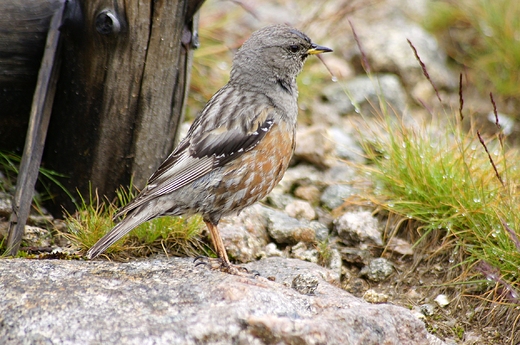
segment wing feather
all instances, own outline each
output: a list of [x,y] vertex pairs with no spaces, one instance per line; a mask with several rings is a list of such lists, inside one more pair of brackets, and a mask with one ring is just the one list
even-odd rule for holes
[[[239,93],[229,85],[216,93],[191,126],[187,136],[167,158],[150,178],[147,187],[131,202],[119,211],[116,217],[123,215],[139,207],[156,198],[173,192],[191,183],[209,173],[213,170],[230,162],[256,146],[270,130],[274,123],[276,109],[265,102],[251,101],[253,96],[243,92]],[[241,99],[243,102],[232,102],[233,99]],[[258,99],[258,94],[254,95]],[[240,116],[236,115],[240,112]]]

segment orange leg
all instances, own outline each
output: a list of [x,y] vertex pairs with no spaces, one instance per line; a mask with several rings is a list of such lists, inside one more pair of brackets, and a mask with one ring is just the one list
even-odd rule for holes
[[222,265],[225,267],[230,267],[231,265],[223,242],[216,225],[210,222],[205,221],[206,225],[208,228],[211,234],[212,243],[217,255],[222,261]]

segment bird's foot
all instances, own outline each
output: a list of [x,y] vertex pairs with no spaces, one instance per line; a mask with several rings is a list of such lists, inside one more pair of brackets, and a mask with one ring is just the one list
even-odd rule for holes
[[219,270],[219,271],[234,275],[246,277],[253,278],[260,276],[259,272],[255,271],[249,271],[247,268],[225,262],[225,261],[219,258],[210,258],[203,256],[199,256],[194,259],[194,261],[196,264],[195,266],[203,265],[213,270]]

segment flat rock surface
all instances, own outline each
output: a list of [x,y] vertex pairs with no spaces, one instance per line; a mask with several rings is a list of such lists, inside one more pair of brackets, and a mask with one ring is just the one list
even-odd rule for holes
[[[370,304],[355,297],[328,282],[335,276],[331,271],[314,264],[293,259],[269,258],[246,265],[249,269],[261,272],[262,277],[255,279],[235,276],[210,270],[203,266],[196,267],[190,258],[160,258],[124,263],[101,261],[89,261],[6,259],[0,261],[0,344],[281,344],[442,344],[427,333],[422,322],[404,308],[385,304]],[[300,275],[297,285],[310,281],[319,282],[312,295],[302,294],[292,288],[294,278]]]

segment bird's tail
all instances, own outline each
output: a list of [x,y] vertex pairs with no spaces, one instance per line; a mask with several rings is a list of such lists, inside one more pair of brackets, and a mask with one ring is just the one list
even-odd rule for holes
[[103,252],[109,247],[124,236],[126,234],[139,225],[152,218],[150,217],[143,216],[145,212],[133,212],[124,219],[119,223],[103,237],[93,246],[89,249],[86,255],[88,259],[94,258]]

